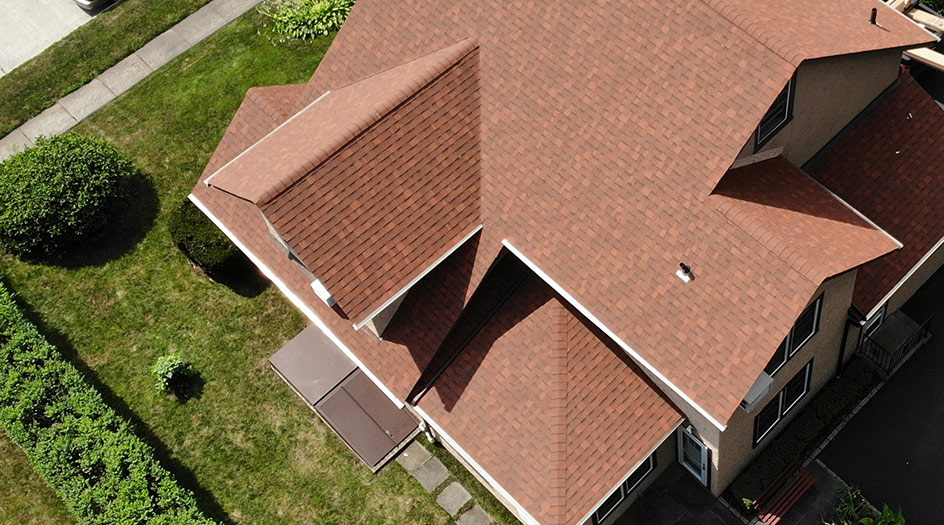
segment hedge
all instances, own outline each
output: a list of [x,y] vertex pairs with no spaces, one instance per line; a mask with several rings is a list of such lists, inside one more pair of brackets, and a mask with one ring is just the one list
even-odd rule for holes
[[165,525],[214,523],[201,514],[192,493],[178,486],[173,476],[158,463],[151,448],[134,434],[130,424],[107,406],[98,392],[86,382],[74,366],[67,362],[22,314],[9,291],[0,283],[0,425],[13,442],[22,448],[34,468],[58,493],[81,524],[152,524]]

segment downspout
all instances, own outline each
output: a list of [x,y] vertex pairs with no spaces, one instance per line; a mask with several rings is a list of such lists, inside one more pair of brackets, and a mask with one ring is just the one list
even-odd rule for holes
[[840,378],[844,360],[846,346],[848,341],[849,329],[853,326],[857,326],[861,329],[865,323],[864,315],[853,303],[847,311],[847,316],[839,351],[835,375],[835,379]]

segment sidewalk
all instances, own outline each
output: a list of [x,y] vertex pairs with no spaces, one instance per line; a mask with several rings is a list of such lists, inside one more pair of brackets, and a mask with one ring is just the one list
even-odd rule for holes
[[116,98],[155,71],[258,4],[262,0],[214,0],[158,36],[84,86],[64,97],[53,105],[0,140],[0,161],[27,147],[32,147],[39,136],[60,134],[66,132],[91,114]]

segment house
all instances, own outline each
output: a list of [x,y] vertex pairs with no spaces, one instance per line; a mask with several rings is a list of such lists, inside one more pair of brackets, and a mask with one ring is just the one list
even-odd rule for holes
[[840,7],[816,1],[589,2],[582,6],[515,1],[466,3],[360,0],[308,84],[251,88],[190,197],[314,324],[272,359],[274,366],[367,463],[376,468],[421,428],[436,436],[525,523],[607,523],[668,465],[677,461],[711,492],[719,494],[898,307],[942,263],[944,228],[940,175],[944,113],[900,66],[902,51],[935,43],[934,36],[876,0],[849,0]]

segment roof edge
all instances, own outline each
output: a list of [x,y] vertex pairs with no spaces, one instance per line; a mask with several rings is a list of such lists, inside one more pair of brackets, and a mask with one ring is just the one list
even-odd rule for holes
[[439,257],[417,275],[398,291],[385,300],[369,314],[360,321],[356,321],[353,325],[355,330],[359,330],[385,309],[407,292],[420,280],[435,269],[441,263],[466,243],[466,242],[483,229],[483,224],[480,224],[461,238],[458,242]]
[[531,260],[511,244],[509,240],[503,239],[502,244],[566,300],[572,306],[582,314],[598,328],[620,346],[641,367],[656,376],[656,378],[667,386],[686,403],[693,408],[701,415],[722,432],[727,428],[727,424],[722,424],[711,414],[695,401],[637,352],[618,336],[574,297]]
[[344,343],[341,339],[337,337],[312,309],[283,282],[274,271],[270,268],[235,235],[195,194],[191,193],[187,197],[203,213],[231,240],[270,281],[274,283],[281,293],[325,334],[353,363],[359,367],[398,408],[403,408],[405,404],[375,375],[370,370]]

